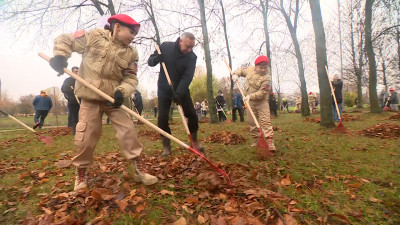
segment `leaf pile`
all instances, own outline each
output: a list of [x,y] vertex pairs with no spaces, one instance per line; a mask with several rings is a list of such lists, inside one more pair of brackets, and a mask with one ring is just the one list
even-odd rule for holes
[[320,123],[321,121],[321,119],[319,118],[312,118],[308,117],[304,119],[303,122],[307,122]]
[[203,117],[202,119],[197,122],[201,123],[209,123],[209,119],[207,117]]
[[392,138],[396,138],[400,137],[400,126],[396,124],[386,123],[381,123],[383,124],[378,124],[372,127],[364,129],[358,132],[363,136],[372,137],[378,137],[383,139]]
[[221,143],[225,145],[235,145],[240,144],[245,142],[245,138],[242,136],[238,134],[227,131],[222,131],[220,132],[213,132],[210,136],[205,139],[205,142],[214,143]]
[[387,119],[391,120],[400,120],[400,113],[396,113],[398,114],[393,115]]
[[57,127],[59,128],[50,129],[46,131],[40,133],[45,134],[46,134],[52,137],[65,136],[70,134],[74,131],[71,128],[67,127]]
[[0,143],[0,147],[1,145],[0,149],[4,149],[8,148],[14,144],[18,143],[23,144],[28,144],[32,141],[31,140],[22,138],[20,137],[16,137],[18,138],[13,138],[8,140],[2,141]]
[[139,130],[138,135],[140,137],[141,137],[152,140],[153,141],[159,140],[161,139],[160,134],[155,131],[151,130]]
[[355,115],[343,114],[342,115],[342,120],[345,121],[352,121],[359,120],[360,116]]

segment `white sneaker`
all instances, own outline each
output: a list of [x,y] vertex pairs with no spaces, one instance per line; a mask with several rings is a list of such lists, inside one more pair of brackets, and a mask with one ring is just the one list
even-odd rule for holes
[[74,187],[74,191],[78,191],[80,189],[85,188],[87,187],[87,183],[86,168],[77,168],[76,173],[76,178]]
[[158,182],[158,178],[154,176],[140,171],[137,165],[137,163],[135,159],[134,160],[133,158],[132,163],[134,170],[134,181],[138,183],[141,183],[147,186],[150,185],[152,185]]

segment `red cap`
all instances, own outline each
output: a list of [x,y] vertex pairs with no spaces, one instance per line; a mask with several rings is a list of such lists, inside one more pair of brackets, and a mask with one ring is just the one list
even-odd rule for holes
[[395,91],[392,87],[389,91],[393,92],[394,91]]
[[273,91],[272,93],[271,91],[271,95],[274,95]]
[[312,94],[312,92],[309,92],[309,94]]
[[123,14],[118,14],[110,17],[107,21],[111,24],[113,22],[120,22],[127,25],[137,33],[138,33],[140,28],[140,24],[135,21],[134,19],[127,15]]
[[266,56],[262,55],[258,57],[257,57],[255,61],[255,65],[256,65],[262,62],[267,62],[265,63],[269,64],[269,58]]

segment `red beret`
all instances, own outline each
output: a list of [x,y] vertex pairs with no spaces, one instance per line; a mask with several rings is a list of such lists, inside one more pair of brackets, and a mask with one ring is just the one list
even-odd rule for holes
[[312,92],[309,92],[309,94],[312,94]]
[[389,91],[393,92],[394,91],[395,91],[392,87]]
[[137,33],[138,33],[140,28],[140,24],[135,21],[134,19],[127,15],[123,14],[117,14],[112,16],[106,21],[111,24],[113,22],[120,22],[127,25]]
[[255,65],[256,65],[262,62],[267,62],[265,63],[269,64],[269,58],[266,56],[262,55],[258,57],[257,57],[255,61]]

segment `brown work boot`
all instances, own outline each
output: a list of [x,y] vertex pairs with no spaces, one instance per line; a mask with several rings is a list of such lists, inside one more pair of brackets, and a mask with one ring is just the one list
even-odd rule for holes
[[275,152],[276,150],[273,140],[273,138],[268,138],[267,141],[268,146],[270,151]]
[[86,168],[77,168],[76,171],[76,178],[74,187],[74,191],[78,191],[80,189],[85,188],[87,187],[87,183]]
[[171,141],[167,138],[163,136],[162,138],[162,142],[164,150],[163,149],[162,156],[164,156],[165,157],[171,154]]
[[157,177],[146,173],[141,171],[138,167],[136,159],[132,159],[132,164],[134,171],[134,181],[138,183],[142,183],[147,186],[148,185],[152,185],[156,183],[157,183],[158,179]]

